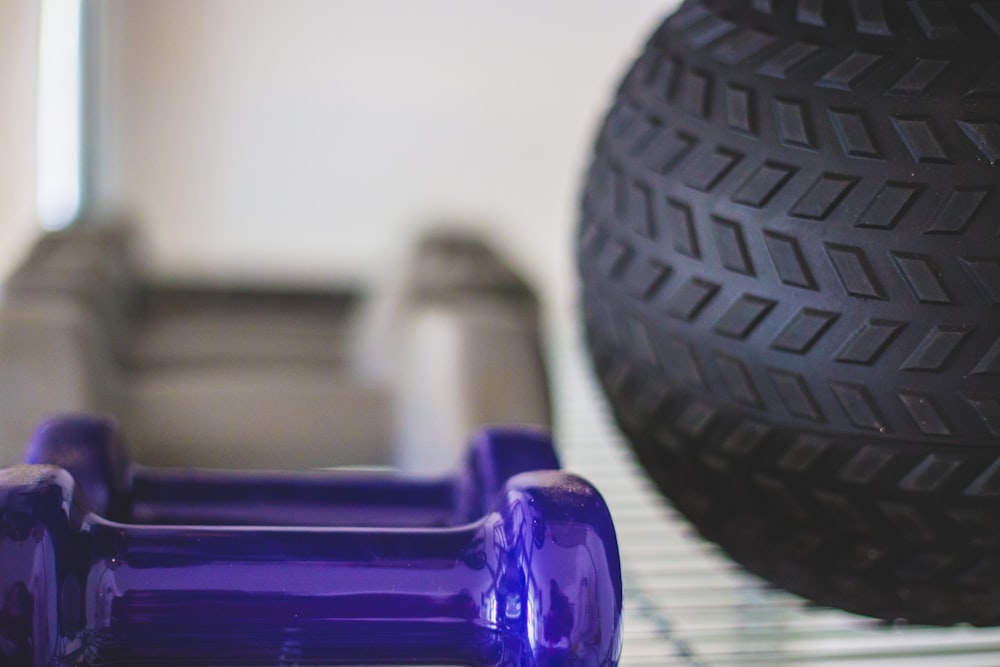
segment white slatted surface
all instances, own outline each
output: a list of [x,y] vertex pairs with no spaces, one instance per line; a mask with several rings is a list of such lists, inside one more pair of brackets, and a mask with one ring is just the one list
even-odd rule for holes
[[682,517],[673,511],[643,474],[617,433],[577,341],[555,347],[553,356],[558,438],[565,466],[591,480],[602,492],[613,512],[621,551],[625,581],[626,609],[623,667],[779,667],[816,666],[931,667],[1000,667],[1000,629],[903,627],[888,626],[863,617],[809,605],[800,598],[768,587],[755,577],[745,573],[692,532]]

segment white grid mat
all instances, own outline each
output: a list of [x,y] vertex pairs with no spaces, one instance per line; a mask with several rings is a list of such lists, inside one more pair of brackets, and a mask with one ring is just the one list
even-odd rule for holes
[[558,437],[565,466],[592,481],[607,499],[615,521],[622,558],[625,583],[625,639],[622,667],[670,666],[726,667],[873,665],[879,667],[995,667],[1000,666],[1000,628],[890,626],[863,617],[810,605],[796,596],[767,587],[761,580],[740,570],[710,544],[699,538],[645,477],[617,433],[578,343],[557,347],[553,359]]

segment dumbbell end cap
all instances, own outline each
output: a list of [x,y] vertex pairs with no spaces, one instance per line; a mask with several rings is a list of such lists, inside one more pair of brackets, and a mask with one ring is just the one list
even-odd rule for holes
[[504,426],[485,428],[476,433],[471,440],[470,455],[465,490],[476,497],[468,497],[468,501],[476,506],[480,514],[491,507],[509,479],[526,471],[559,469],[560,465],[553,441],[548,432],[541,428]]
[[44,420],[35,430],[24,458],[25,463],[57,466],[68,471],[93,511],[98,515],[108,517],[114,515],[120,501],[127,490],[130,461],[116,420],[110,417],[95,415],[68,415]]
[[57,572],[67,557],[66,548],[81,516],[74,498],[75,481],[64,469],[47,465],[18,465],[0,470],[0,617],[0,665],[50,664],[55,654],[59,630],[55,615],[45,611],[59,587]]
[[617,664],[621,650],[623,595],[620,560],[616,536],[609,509],[598,491],[586,480],[563,471],[547,470],[518,474],[508,481],[500,510],[511,555],[520,565],[519,580],[508,575],[499,593],[505,598],[499,606],[507,612],[507,623],[519,629],[526,653],[520,664],[544,667],[571,665],[579,667],[611,667]]

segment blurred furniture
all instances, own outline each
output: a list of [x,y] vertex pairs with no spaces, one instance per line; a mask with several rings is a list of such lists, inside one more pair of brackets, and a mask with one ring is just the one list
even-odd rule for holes
[[406,269],[382,292],[369,296],[347,286],[324,289],[218,284],[156,284],[144,277],[140,244],[128,227],[83,225],[44,236],[5,284],[0,318],[0,464],[13,464],[39,419],[55,413],[94,412],[115,415],[129,432],[139,460],[148,464],[290,468],[342,465],[400,465],[417,472],[439,472],[453,467],[468,436],[476,427],[493,423],[549,424],[547,389],[539,348],[537,305],[532,291],[491,249],[472,237],[443,233],[423,240]]

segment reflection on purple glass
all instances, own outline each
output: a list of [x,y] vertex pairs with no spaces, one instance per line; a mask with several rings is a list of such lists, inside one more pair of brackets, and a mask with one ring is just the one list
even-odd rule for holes
[[39,431],[24,465],[0,471],[0,665],[189,664],[239,665],[436,664],[614,667],[620,651],[622,588],[616,539],[609,512],[598,492],[584,480],[560,471],[550,440],[541,433],[519,430],[487,430],[474,441],[466,468],[448,480],[408,481],[393,476],[352,473],[264,474],[158,472],[129,465],[113,423],[92,418],[68,418],[47,423]]

